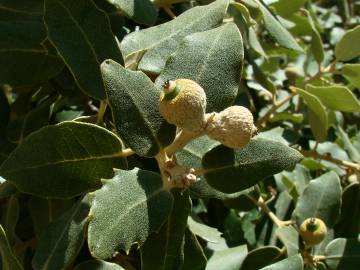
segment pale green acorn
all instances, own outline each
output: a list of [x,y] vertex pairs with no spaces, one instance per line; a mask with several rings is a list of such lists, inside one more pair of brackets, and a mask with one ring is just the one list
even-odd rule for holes
[[214,113],[208,116],[208,120],[206,128],[206,134],[211,138],[220,142],[224,145],[231,148],[241,148],[248,144],[251,138],[253,137],[257,130],[254,124],[253,116],[251,112],[245,107],[241,106],[231,106],[222,111],[218,113]]
[[299,233],[301,237],[306,245],[307,246],[311,247],[316,245],[323,241],[327,233],[327,228],[325,224],[321,219],[317,218],[309,218],[305,220],[304,220],[302,224],[300,226]]
[[165,119],[168,122],[175,125],[180,128],[192,132],[199,132],[204,129],[205,123],[206,95],[202,87],[194,81],[187,79],[176,79],[178,80],[164,82],[163,89],[161,93],[159,107],[160,113]]

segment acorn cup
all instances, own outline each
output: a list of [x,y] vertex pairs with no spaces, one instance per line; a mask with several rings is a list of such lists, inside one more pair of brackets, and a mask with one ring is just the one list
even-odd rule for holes
[[246,107],[240,106],[231,106],[220,112],[209,115],[206,128],[206,134],[211,138],[220,142],[224,145],[231,148],[241,148],[248,144],[250,140],[256,133],[257,129],[254,125],[253,115]]
[[206,99],[206,94],[202,87],[194,81],[187,79],[178,79],[173,81],[172,80],[168,81],[163,84],[163,90],[161,93],[159,107],[160,113],[166,121],[184,130],[196,133],[200,132],[204,129],[205,123]]

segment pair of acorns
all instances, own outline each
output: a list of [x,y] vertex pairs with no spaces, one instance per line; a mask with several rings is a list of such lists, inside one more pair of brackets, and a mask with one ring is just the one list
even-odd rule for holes
[[253,116],[249,110],[242,106],[231,106],[220,112],[206,113],[206,95],[204,90],[200,85],[193,81],[188,79],[179,79],[172,81],[166,81],[163,85],[163,90],[160,97],[160,112],[167,122],[171,123],[184,130],[198,134],[204,131],[209,137],[220,142],[224,145],[231,148],[242,148],[249,142],[257,130],[254,124]]

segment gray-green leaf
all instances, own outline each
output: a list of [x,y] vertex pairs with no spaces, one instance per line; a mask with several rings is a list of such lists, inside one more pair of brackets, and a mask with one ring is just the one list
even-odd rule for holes
[[122,168],[126,167],[126,160],[121,157],[122,144],[118,137],[111,132],[96,125],[76,122],[63,122],[57,125],[44,127],[28,136],[10,155],[0,167],[0,175],[17,187],[20,191],[43,197],[52,198],[62,198],[73,197],[90,190],[98,188],[101,186],[100,178],[108,177],[113,177],[113,167]]
[[[207,137],[208,136],[203,136],[193,140],[185,146],[182,150],[177,152],[176,155],[178,162],[182,165],[192,168],[200,168],[202,164],[202,159],[205,154],[210,150],[216,146],[220,144],[220,143]],[[205,181],[204,177],[201,177],[201,181],[198,181],[191,186],[189,190],[192,196],[199,197],[213,197],[221,200],[238,198],[240,196],[249,192],[249,190],[246,190],[234,193],[229,194],[221,192],[217,190],[212,187]]]
[[202,162],[204,175],[207,182],[213,187],[223,192],[230,193],[240,191],[250,187],[254,185],[266,177],[275,174],[284,170],[288,170],[294,167],[303,157],[298,151],[279,142],[258,138],[250,141],[244,148],[234,150],[221,145],[214,148],[204,155]]
[[186,270],[186,268],[182,268],[184,261],[184,257],[185,233],[187,225],[187,221],[191,210],[191,201],[188,192],[182,192],[178,189],[174,189],[172,193],[174,197],[174,202],[172,211],[166,222],[158,233],[155,233],[150,236],[141,248],[141,252],[142,270],[163,270],[182,269]]
[[293,37],[273,14],[263,2],[259,0],[255,0],[258,4],[263,17],[265,26],[271,36],[278,42],[280,46],[299,52],[303,52],[303,50],[296,41]]
[[134,150],[139,156],[153,157],[163,148],[171,143],[175,136],[175,126],[168,124],[162,117],[159,112],[159,101],[160,93],[155,87],[151,80],[142,71],[133,71],[126,69],[114,61],[108,60],[101,65],[101,69],[106,91],[117,131],[126,144]]
[[335,48],[335,55],[337,59],[343,61],[347,61],[359,56],[360,54],[360,48],[358,45],[360,42],[360,26],[356,26],[355,28],[348,30],[345,34],[336,45]]
[[0,9],[0,84],[9,84],[16,87],[23,87],[44,82],[59,73],[64,66],[62,60],[56,56],[50,54],[42,44],[46,37],[46,30],[43,24],[41,14],[26,13],[10,8],[5,7]]
[[90,205],[86,196],[85,198],[76,204],[62,216],[49,225],[43,233],[41,234],[32,263],[33,267],[38,270],[66,269],[74,261],[80,250],[85,240],[85,225],[88,219],[88,214],[90,209]]
[[295,209],[293,213],[293,218],[299,226],[305,219],[312,217],[316,217],[322,219],[329,228],[333,227],[340,212],[341,200],[341,191],[340,180],[338,176],[335,172],[331,171],[311,181],[305,189],[303,193],[300,197],[298,201]]
[[96,99],[105,99],[105,93],[100,71],[99,66],[106,59],[113,59],[118,62],[122,62],[122,57],[114,36],[110,28],[110,24],[107,16],[102,10],[98,9],[92,1],[84,0],[79,0],[75,1],[69,0],[45,0],[45,10],[44,19],[48,33],[48,37],[63,58],[66,64],[74,76],[79,87],[87,94]]
[[225,15],[229,0],[218,0],[206,6],[195,7],[183,13],[175,19],[163,24],[139,31],[134,32],[125,37],[121,44],[121,50],[125,59],[129,58],[133,53],[137,53],[140,51],[146,51],[139,64],[139,69],[145,71],[158,74],[163,68],[167,59],[178,47],[183,38],[190,34],[207,30],[221,23]]
[[151,1],[147,0],[107,0],[107,2],[108,2],[125,13],[126,16],[132,19],[136,22],[143,24],[149,25],[153,25],[155,22],[157,18],[158,13],[157,10]]
[[316,137],[317,141],[324,141],[326,137],[327,133],[328,123],[328,115],[324,106],[318,97],[308,92],[298,88],[297,87],[296,91],[305,102],[308,107],[309,117],[309,121],[313,132],[315,137]]
[[234,23],[228,23],[217,28],[202,32],[193,34],[186,36],[176,52],[169,57],[163,71],[157,79],[156,84],[160,87],[165,81],[183,78],[194,80],[204,88],[207,98],[207,112],[220,111],[224,109],[233,103],[238,91],[242,70],[244,54],[241,34],[237,27]]
[[192,269],[193,270],[204,270],[206,266],[207,262],[207,260],[202,248],[195,235],[187,228],[185,231],[184,257],[184,262],[182,268],[182,270]]
[[280,261],[276,263],[260,269],[261,270],[290,270],[288,269],[295,270],[303,270],[303,260],[301,256],[302,255],[297,254],[299,255],[295,255],[288,258]]
[[115,252],[121,249],[128,252],[131,246],[135,243],[142,245],[151,232],[157,232],[164,223],[171,211],[173,203],[173,197],[170,192],[163,189],[161,177],[156,173],[136,168],[130,171],[119,170],[113,178],[108,180],[104,180],[104,184],[102,188],[94,192],[90,214],[90,221],[88,231],[88,242],[89,248],[93,256],[97,258],[104,259],[112,257]]
[[338,85],[326,86],[315,86],[308,84],[306,87],[306,91],[317,97],[326,107],[333,110],[337,110],[347,112],[360,112],[360,103],[357,98],[347,87]]
[[353,239],[337,238],[329,243],[325,250],[326,262],[330,270],[357,270],[360,262],[360,243],[357,239]]
[[2,269],[5,270],[22,270],[23,268],[22,266],[14,254],[9,244],[7,237],[3,228],[0,223],[0,249],[2,265]]
[[[242,266],[239,270],[246,270],[259,269],[278,260],[281,255],[281,250],[278,248],[274,246],[265,246],[253,250],[248,253],[243,262]],[[258,259],[261,258],[261,260]]]
[[242,266],[243,261],[248,253],[247,247],[246,245],[242,245],[240,246],[234,247],[223,250],[215,251],[208,260],[207,267],[206,265],[206,270],[234,270],[241,269],[241,264]]
[[117,264],[100,260],[88,260],[90,261],[86,261],[79,264],[73,269],[75,270],[125,270],[124,268]]
[[360,64],[345,64],[342,69],[342,73],[345,78],[353,85],[357,88],[360,88]]

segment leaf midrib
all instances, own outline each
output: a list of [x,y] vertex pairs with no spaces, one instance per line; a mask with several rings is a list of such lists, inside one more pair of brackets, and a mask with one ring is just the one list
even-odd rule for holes
[[109,159],[112,158],[119,157],[123,156],[122,152],[117,152],[115,153],[106,155],[96,156],[92,156],[80,158],[70,159],[59,160],[54,162],[50,162],[44,163],[37,165],[24,167],[22,168],[18,168],[11,170],[6,170],[2,171],[0,166],[0,171],[2,172],[6,172],[10,173],[20,171],[35,169],[38,169],[43,167],[52,166],[60,164],[69,163],[74,162],[72,163],[79,162],[93,160]]

